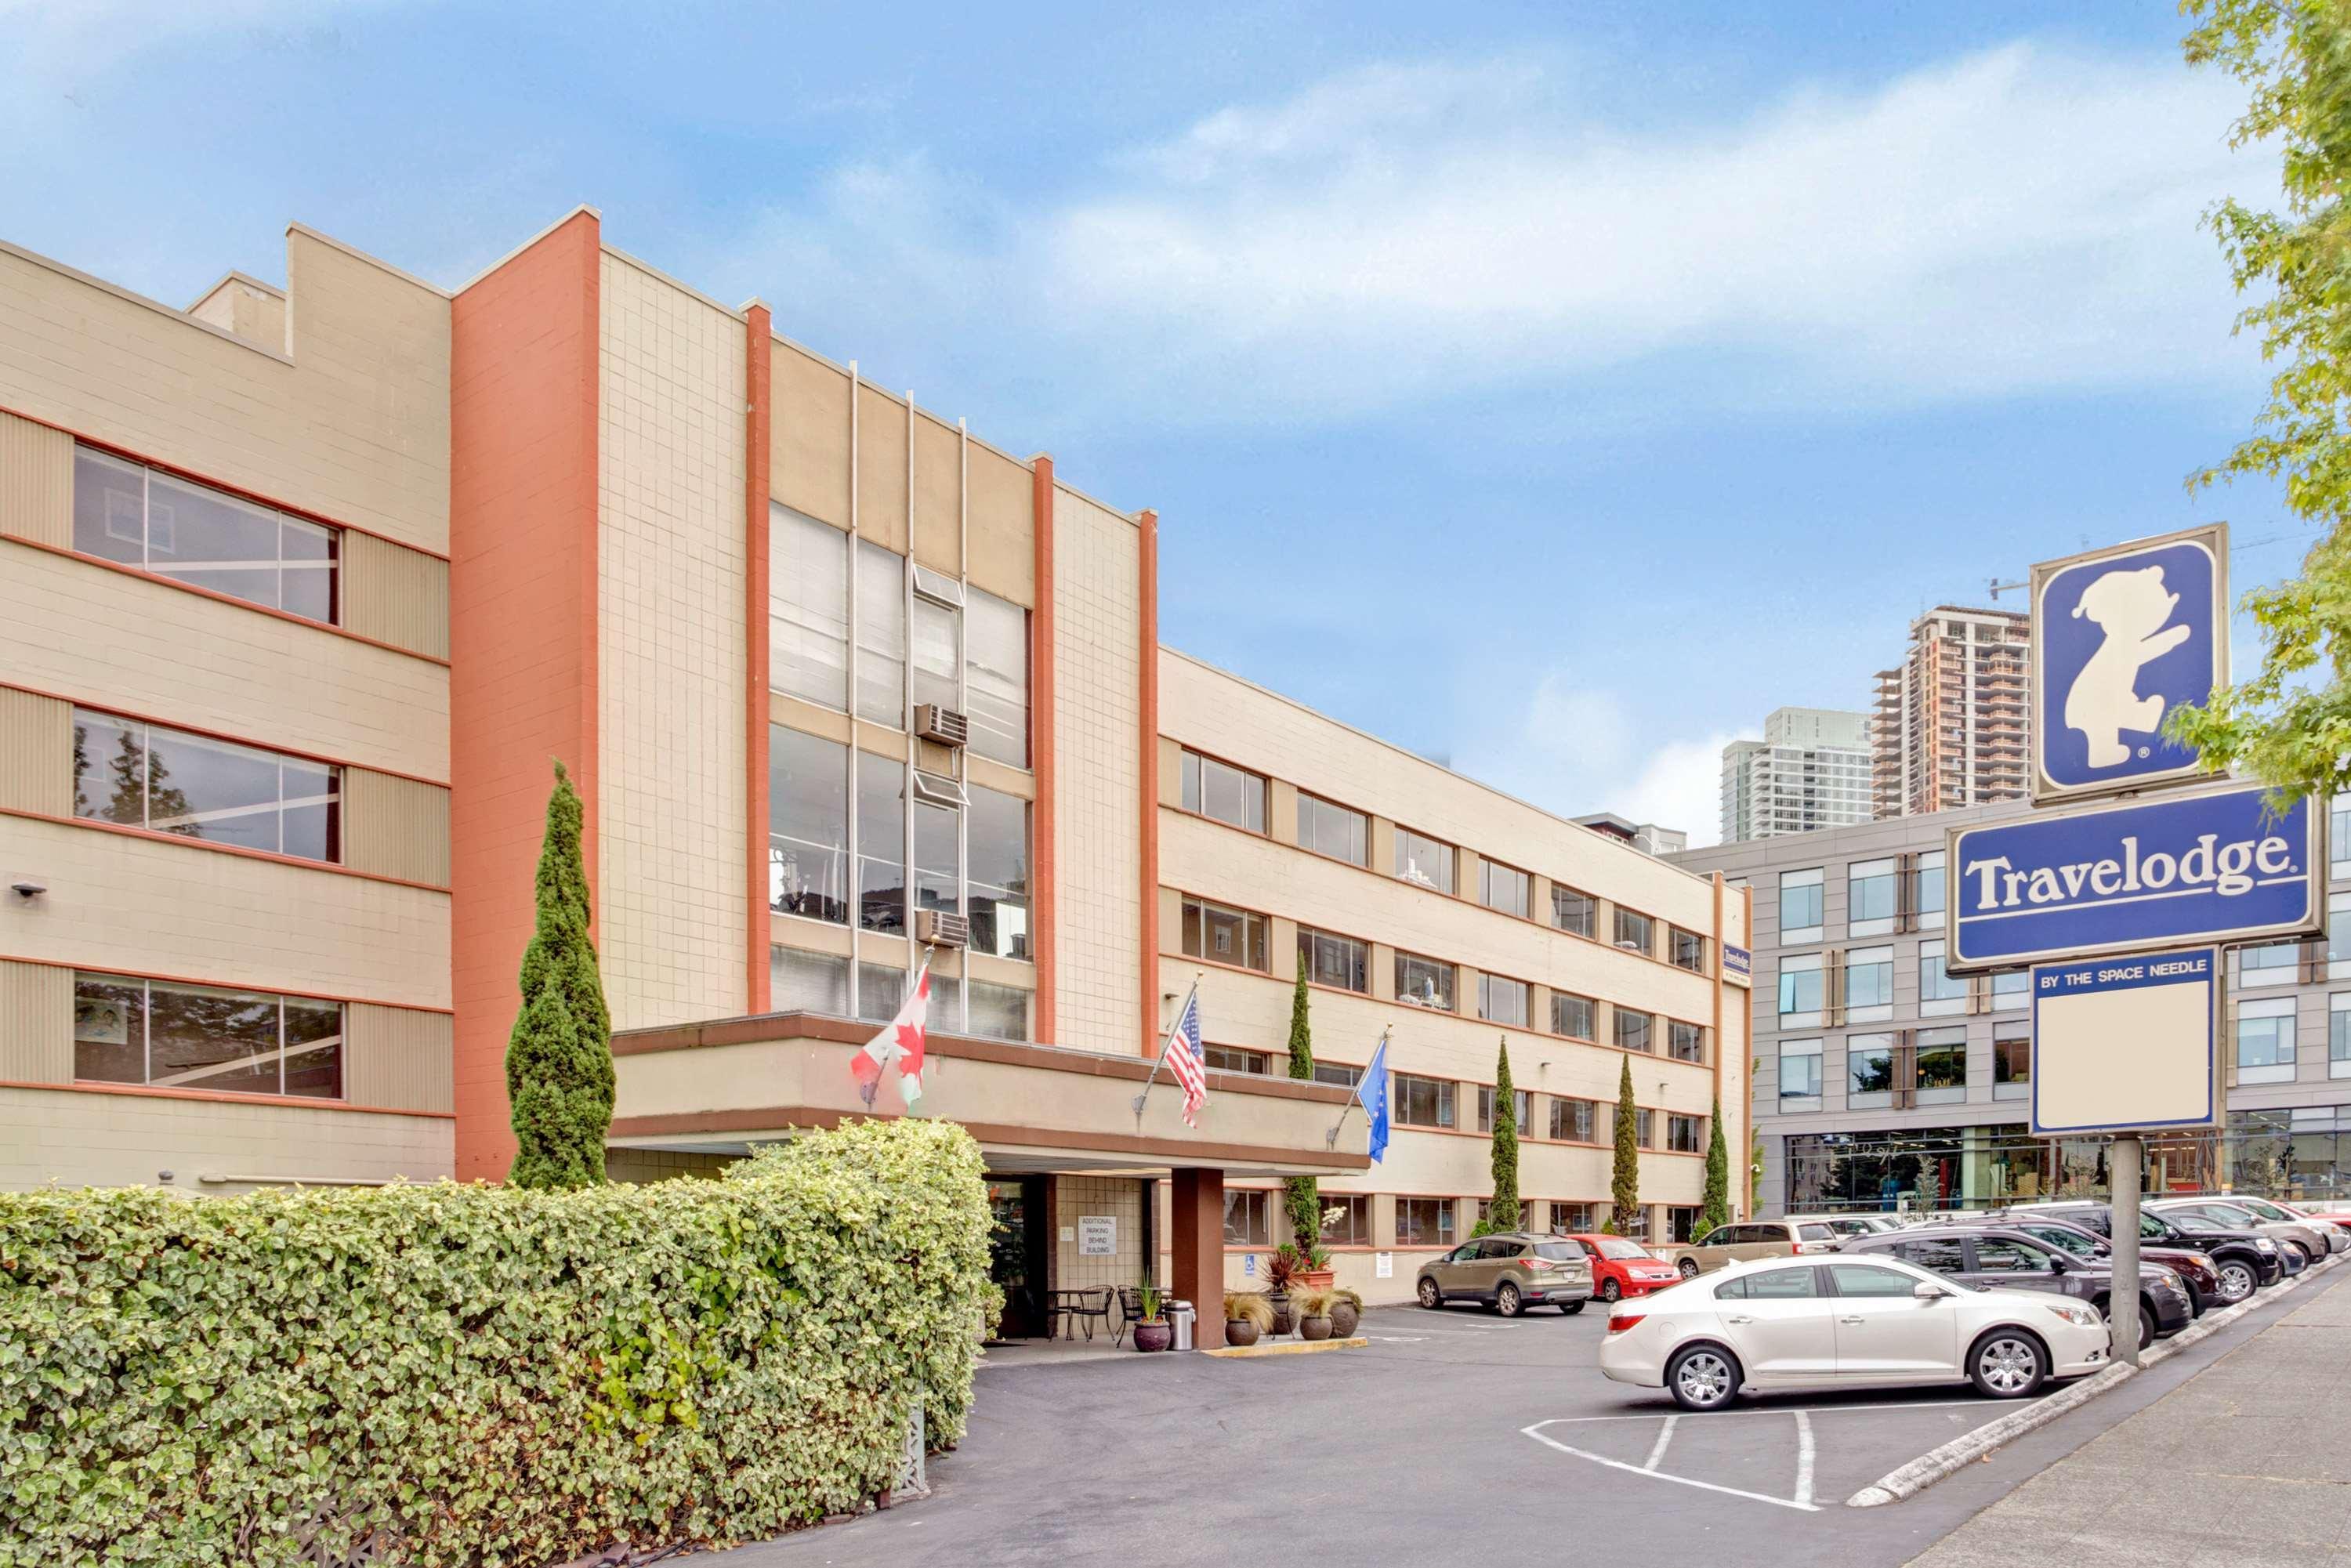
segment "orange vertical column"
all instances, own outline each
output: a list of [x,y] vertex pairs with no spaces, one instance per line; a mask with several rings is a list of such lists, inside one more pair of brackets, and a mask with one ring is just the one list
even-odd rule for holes
[[747,706],[746,710],[747,916],[747,1010],[754,1015],[770,1010],[768,893],[770,616],[771,316],[768,307],[755,299],[747,307],[746,552]]
[[1031,919],[1036,991],[1034,1037],[1040,1042],[1054,1043],[1057,1028],[1056,899],[1056,795],[1054,558],[1054,481],[1052,458],[1040,453],[1032,460],[1033,590],[1035,602],[1030,620],[1030,702],[1031,766],[1035,792],[1033,810],[1034,867]]
[[1139,580],[1138,584],[1140,779],[1140,884],[1141,1052],[1147,1057],[1156,1051],[1159,1026],[1158,762],[1156,591],[1157,581],[1157,515],[1148,508],[1139,514]]

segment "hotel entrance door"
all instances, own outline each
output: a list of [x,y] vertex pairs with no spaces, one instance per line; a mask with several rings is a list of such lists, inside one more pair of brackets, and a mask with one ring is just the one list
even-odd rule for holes
[[1006,1298],[996,1335],[1002,1339],[1047,1337],[1051,1328],[1046,1314],[1045,1192],[1043,1176],[987,1177],[986,1185],[991,1217],[990,1276]]

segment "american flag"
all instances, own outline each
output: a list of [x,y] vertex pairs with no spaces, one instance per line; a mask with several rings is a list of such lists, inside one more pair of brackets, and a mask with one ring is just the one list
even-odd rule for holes
[[1183,1090],[1182,1115],[1187,1125],[1196,1127],[1196,1113],[1207,1099],[1204,1051],[1196,983],[1168,1035],[1163,1050],[1163,1062],[1170,1067]]

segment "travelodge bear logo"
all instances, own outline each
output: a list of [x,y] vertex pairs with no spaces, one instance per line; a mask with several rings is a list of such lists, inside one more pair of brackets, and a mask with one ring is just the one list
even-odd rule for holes
[[2212,541],[2199,536],[2109,553],[2059,568],[2041,580],[2035,632],[2040,639],[2037,739],[2044,787],[2058,789],[2092,789],[2193,770],[2197,754],[2161,735],[2164,719],[2178,707],[2205,703],[2219,674],[2216,652],[2216,552]]

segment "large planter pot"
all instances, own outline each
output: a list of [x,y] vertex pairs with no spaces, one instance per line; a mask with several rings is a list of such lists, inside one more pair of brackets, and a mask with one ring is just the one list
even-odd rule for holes
[[1276,1338],[1295,1332],[1295,1320],[1289,1298],[1285,1294],[1274,1293],[1268,1297],[1274,1314],[1274,1320],[1270,1332]]
[[1332,1320],[1326,1316],[1310,1316],[1301,1319],[1300,1322],[1301,1338],[1309,1341],[1329,1340],[1332,1335]]
[[1335,1270],[1301,1270],[1294,1277],[1299,1284],[1309,1289],[1329,1289],[1335,1283]]
[[1330,1319],[1332,1335],[1341,1338],[1349,1338],[1354,1335],[1360,1321],[1360,1312],[1353,1302],[1343,1299],[1333,1306]]
[[1245,1347],[1256,1344],[1259,1337],[1259,1332],[1255,1322],[1246,1320],[1228,1320],[1226,1324],[1225,1335],[1227,1343],[1231,1346]]
[[1134,1326],[1134,1338],[1136,1350],[1140,1352],[1159,1352],[1167,1350],[1173,1342],[1173,1328],[1169,1322],[1155,1320],[1136,1322]]

